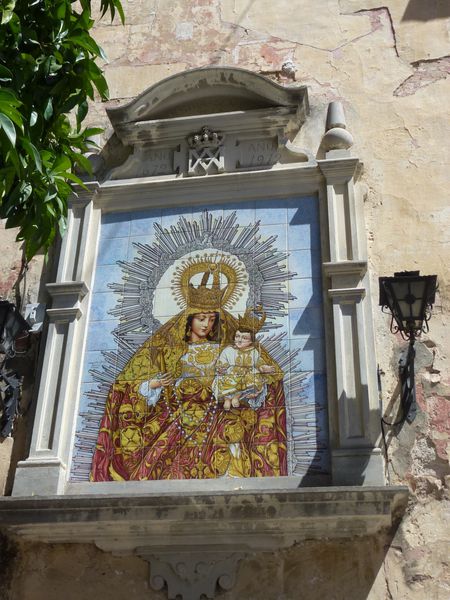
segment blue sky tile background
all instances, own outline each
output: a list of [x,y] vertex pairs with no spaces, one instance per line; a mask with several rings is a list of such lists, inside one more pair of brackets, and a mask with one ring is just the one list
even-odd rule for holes
[[325,362],[324,341],[322,337],[314,338],[310,336],[297,336],[299,337],[289,339],[289,347],[293,356],[296,351],[299,351],[297,355],[291,359],[291,369],[297,372],[314,371],[318,373],[325,372]]
[[110,292],[110,288],[107,286],[112,282],[122,285],[123,281],[122,277],[124,272],[118,264],[114,264],[110,265],[98,265],[96,269],[93,290],[94,293],[101,292]]
[[91,322],[100,321],[107,321],[119,318],[116,316],[112,316],[110,311],[114,309],[118,310],[118,295],[109,291],[105,292],[95,293],[92,296],[90,318]]
[[321,279],[317,278],[304,278],[300,279],[296,278],[288,281],[288,290],[295,299],[291,300],[289,306],[291,308],[297,308],[316,307],[322,305],[322,292]]
[[101,227],[101,237],[106,239],[121,237],[127,237],[130,235],[131,219],[131,213],[125,212],[123,213],[110,213],[102,216]]
[[287,224],[287,205],[285,201],[273,200],[261,200],[256,202],[256,221],[260,221],[261,225],[266,225]]
[[224,218],[228,217],[232,213],[236,212],[238,218],[237,221],[238,224],[247,226],[254,223],[255,219],[255,201],[250,201],[248,202],[234,202],[223,205],[223,214]]
[[162,213],[161,209],[155,209],[147,211],[132,213],[132,219],[130,223],[130,235],[133,236],[148,235],[154,231],[154,225],[157,224],[161,225],[161,217]]
[[117,261],[126,259],[128,252],[129,236],[125,237],[101,238],[99,246],[97,261],[97,265],[115,265]]
[[113,337],[112,332],[119,324],[119,320],[109,320],[107,321],[94,321],[90,322],[88,330],[87,351],[102,350],[117,350],[117,345]]
[[301,309],[289,309],[289,333],[291,339],[300,336],[307,336],[315,338],[322,337],[323,335],[323,315],[322,306]]

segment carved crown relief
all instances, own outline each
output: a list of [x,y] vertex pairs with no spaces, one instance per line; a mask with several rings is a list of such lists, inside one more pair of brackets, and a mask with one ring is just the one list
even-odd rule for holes
[[[153,86],[127,105],[108,109],[108,115],[114,128],[116,144],[113,161],[105,155],[100,178],[111,179],[164,176],[203,176],[256,168],[274,168],[287,162],[312,162],[311,154],[291,145],[301,128],[308,112],[307,87],[284,87],[250,71],[225,67],[212,67],[189,71],[169,78]],[[127,157],[118,165],[117,143],[122,149],[122,154]]]
[[223,150],[224,134],[212,130],[205,125],[200,131],[189,136],[187,140],[189,148],[188,161],[188,175],[205,175],[224,172],[225,168]]

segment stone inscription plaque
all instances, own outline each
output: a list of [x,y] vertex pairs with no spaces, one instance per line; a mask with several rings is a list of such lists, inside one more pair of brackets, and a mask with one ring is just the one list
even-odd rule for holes
[[240,142],[240,156],[239,163],[240,167],[254,167],[271,165],[277,162],[279,155],[278,143],[275,138],[263,139]]
[[144,176],[153,176],[173,173],[173,150],[166,148],[147,150],[144,153],[142,170]]

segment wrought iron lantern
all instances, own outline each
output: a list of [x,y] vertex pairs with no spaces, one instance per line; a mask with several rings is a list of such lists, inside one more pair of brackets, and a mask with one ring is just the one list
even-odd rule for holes
[[0,352],[5,355],[0,365],[0,439],[11,435],[15,418],[19,411],[19,406],[21,391],[21,378],[9,364],[9,359],[15,356],[15,343],[22,333],[30,331],[30,326],[17,309],[15,305],[5,300],[0,300]]
[[393,277],[379,277],[380,291],[380,299],[379,303],[384,313],[388,311],[392,314],[391,332],[395,333],[400,332],[405,339],[414,338],[422,332],[428,331],[428,322],[431,315],[431,309],[435,299],[437,275],[421,276],[419,271],[395,272]]
[[0,300],[0,352],[9,355],[13,349],[15,340],[20,333],[27,331],[31,328],[14,305],[7,300]]
[[399,371],[401,386],[401,401],[403,412],[402,418],[396,423],[384,423],[390,425],[399,425],[407,419],[409,423],[415,418],[416,412],[414,371],[415,350],[414,345],[416,338],[423,332],[428,332],[428,322],[431,316],[431,310],[434,303],[437,286],[437,275],[421,276],[419,271],[395,272],[393,277],[379,277],[379,304],[384,312],[391,314],[391,324],[390,328],[392,333],[400,332],[403,338],[409,340],[408,349],[399,360]]

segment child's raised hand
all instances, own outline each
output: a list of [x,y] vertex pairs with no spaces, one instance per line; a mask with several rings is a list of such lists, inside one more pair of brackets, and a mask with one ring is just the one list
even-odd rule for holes
[[277,369],[273,366],[267,365],[262,365],[259,367],[259,371],[264,374],[270,374],[275,372],[276,370]]

